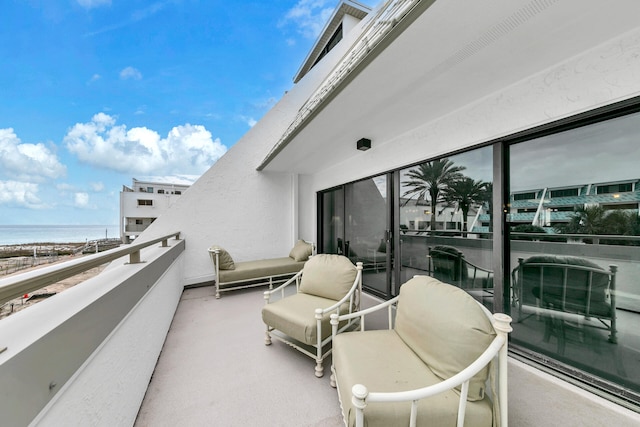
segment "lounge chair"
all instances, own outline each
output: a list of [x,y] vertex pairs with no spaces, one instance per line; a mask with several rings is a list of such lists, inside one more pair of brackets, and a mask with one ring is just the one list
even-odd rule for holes
[[294,246],[287,257],[283,257],[239,262],[235,262],[229,253],[220,246],[215,245],[207,249],[213,262],[216,275],[216,299],[220,298],[222,292],[267,285],[272,289],[274,285],[282,283],[300,271],[309,257],[315,253],[315,244],[300,239]]

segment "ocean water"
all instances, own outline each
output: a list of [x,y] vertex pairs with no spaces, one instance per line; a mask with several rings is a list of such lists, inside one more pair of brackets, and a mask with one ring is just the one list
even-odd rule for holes
[[77,243],[108,238],[118,238],[120,231],[118,225],[0,225],[0,245],[9,245],[50,242],[55,243]]

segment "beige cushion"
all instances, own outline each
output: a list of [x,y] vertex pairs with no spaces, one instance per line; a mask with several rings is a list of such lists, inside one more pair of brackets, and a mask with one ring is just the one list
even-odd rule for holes
[[312,254],[312,245],[308,243],[303,240],[299,240],[294,246],[290,252],[289,256],[296,261],[306,261]]
[[223,248],[219,246],[215,245],[210,248],[210,250],[218,250],[219,252],[218,256],[219,262],[218,268],[221,270],[231,270],[235,269],[234,261],[230,254]]
[[267,278],[268,277],[298,273],[304,267],[304,262],[297,262],[289,257],[283,257],[261,260],[239,262],[235,263],[235,269],[231,270],[220,270],[220,276],[218,279],[221,287],[225,287],[226,282],[240,281]]
[[[265,324],[272,327],[301,342],[312,345],[317,345],[317,322],[315,318],[315,310],[319,308],[323,309],[329,307],[335,303],[335,301],[317,296],[300,293],[298,293],[264,306],[262,312],[262,317]],[[321,337],[324,339],[331,335],[332,329],[330,323],[330,316],[333,312],[325,314],[322,319],[322,332]],[[341,313],[348,312],[348,304],[341,305]]]
[[339,300],[345,296],[350,289],[354,282],[357,274],[357,269],[349,259],[340,255],[321,254],[311,257],[306,263],[303,269],[300,288],[300,292],[334,300]]
[[[496,335],[491,323],[478,303],[465,291],[427,276],[416,276],[401,286],[395,329],[403,340],[431,369],[440,379],[446,379],[461,371],[484,352]],[[489,369],[485,368],[470,380],[468,400],[472,401],[482,399]]]
[[[372,330],[364,332],[348,332],[337,335],[333,341],[333,362],[336,373],[336,378],[344,413],[350,427],[355,424],[355,410],[351,398],[351,391],[354,384],[364,384],[370,392],[390,392],[407,391],[432,385],[441,381],[404,342],[394,330]],[[450,390],[443,393],[420,401],[418,405],[417,425],[450,426],[456,425],[459,396]],[[372,427],[408,426],[411,402],[401,403],[369,403],[365,410],[365,426]],[[491,400],[487,397],[480,401],[468,402],[464,427],[475,426],[491,427],[493,418]]]

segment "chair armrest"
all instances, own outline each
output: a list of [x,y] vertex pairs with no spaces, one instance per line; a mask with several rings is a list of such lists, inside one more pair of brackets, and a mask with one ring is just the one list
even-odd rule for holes
[[396,304],[399,298],[399,295],[389,300],[371,307],[351,313],[340,315],[336,313],[332,314],[330,322],[332,326],[332,334],[333,336],[337,335],[338,326],[340,322],[357,318],[360,318],[360,327],[363,332],[365,329],[365,316],[388,307],[388,325],[389,329],[392,329],[393,322],[392,321],[392,310]]
[[[466,383],[481,370],[491,362],[505,343],[505,336],[497,336],[482,354],[467,367],[455,375],[434,385],[412,390],[397,392],[369,392],[367,402],[396,402],[418,400],[426,398],[449,390]],[[466,400],[466,390],[465,392],[464,400]],[[365,385],[359,385],[366,389]],[[354,388],[359,386],[355,384]],[[463,395],[460,399],[463,400]]]
[[329,307],[322,309],[319,308],[315,310],[316,318],[321,317],[325,314],[331,311],[336,310],[343,304],[348,300],[352,298],[353,295],[356,290],[361,290],[362,272],[363,266],[363,262],[358,262],[356,267],[357,269],[357,274],[351,287],[347,293],[338,301]]
[[292,284],[296,283],[296,287],[299,287],[300,278],[302,274],[302,270],[293,276],[279,286],[271,290],[264,291],[264,298],[267,304],[270,303],[270,299],[273,294],[277,292],[281,292],[281,298],[283,298],[285,289]]

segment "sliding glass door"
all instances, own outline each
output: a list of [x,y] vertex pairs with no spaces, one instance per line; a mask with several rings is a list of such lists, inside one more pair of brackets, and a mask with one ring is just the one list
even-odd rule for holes
[[355,263],[363,262],[363,284],[370,292],[386,297],[391,295],[393,283],[393,243],[392,222],[393,218],[391,196],[392,192],[392,174],[385,174],[346,185],[321,193],[320,199],[322,216],[321,223],[321,251],[325,253],[333,253],[345,255]]

